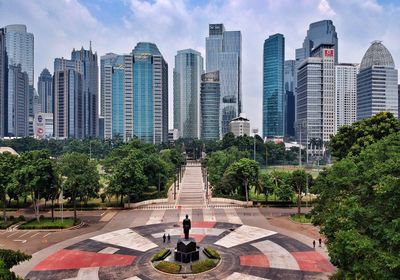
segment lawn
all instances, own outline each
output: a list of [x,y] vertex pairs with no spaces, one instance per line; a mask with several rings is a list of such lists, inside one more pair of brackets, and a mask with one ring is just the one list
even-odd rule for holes
[[[36,219],[31,220],[26,223],[19,226],[18,228],[21,229],[62,229],[69,228],[75,225],[74,223],[74,219],[72,218],[64,218],[62,222],[60,218],[55,218],[54,223],[51,218],[41,218],[39,223]],[[78,220],[77,225],[80,221]]]
[[180,272],[181,266],[178,264],[166,261],[160,261],[155,267],[159,270],[167,273],[176,274]]
[[14,220],[14,221],[7,220],[7,222],[1,221],[0,224],[0,229],[6,229],[12,225],[13,224],[17,222],[17,221]]
[[296,222],[301,223],[312,223],[312,216],[309,214],[301,214],[299,218],[297,215],[298,214],[291,214],[290,219]]
[[209,259],[205,259],[203,260],[202,260],[192,264],[192,273],[199,273],[210,270],[216,266],[218,262],[214,262],[216,261]]

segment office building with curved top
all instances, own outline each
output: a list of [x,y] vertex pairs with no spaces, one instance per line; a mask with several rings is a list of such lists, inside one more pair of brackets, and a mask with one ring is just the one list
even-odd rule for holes
[[219,71],[212,72],[206,73],[201,76],[201,93],[200,97],[201,109],[201,138],[207,140],[215,140],[220,139],[220,99],[221,95],[220,92],[220,88]]
[[357,76],[357,120],[367,118],[384,111],[389,112],[398,117],[398,72],[395,68],[395,64],[392,56],[386,47],[382,43],[381,41],[374,41],[365,53],[360,65],[360,70]]

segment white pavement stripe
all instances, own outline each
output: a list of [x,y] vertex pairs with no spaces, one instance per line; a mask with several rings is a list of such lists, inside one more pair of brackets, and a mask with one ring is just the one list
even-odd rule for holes
[[142,279],[136,276],[135,276],[133,277],[132,277],[124,279],[125,280],[140,280]]
[[226,248],[230,248],[247,242],[254,241],[261,238],[276,234],[276,232],[260,228],[244,225],[242,225],[227,235],[216,242],[214,243],[217,245],[222,246]]
[[146,225],[157,224],[161,223],[163,219],[164,215],[166,211],[165,209],[161,210],[154,210],[151,214],[148,221],[147,220]]
[[107,247],[105,248],[98,252],[98,253],[107,254],[113,254],[119,250],[118,248],[111,247]]
[[14,235],[20,233],[17,231],[7,236],[7,238],[8,238]]
[[[212,236],[217,236],[226,231],[226,229],[212,228],[193,228],[190,230],[190,234],[198,234]],[[170,228],[172,229],[167,229],[163,232],[158,232],[151,235],[155,238],[161,238],[164,234],[170,234],[170,236],[178,236],[183,235],[183,229],[181,228]]]
[[203,220],[205,221],[209,221],[216,222],[216,218],[214,209],[203,209]]
[[180,216],[178,222],[182,222],[184,218],[185,219],[186,217],[186,213],[189,217],[189,219],[193,220],[192,217],[192,209],[181,209],[180,212]]
[[299,266],[296,260],[291,253],[281,246],[269,240],[263,241],[251,244],[251,245],[255,247],[263,253],[268,259],[271,268],[275,268],[295,270],[299,270]]
[[37,235],[41,233],[39,232],[36,233],[29,237],[32,238]]
[[42,238],[44,238],[52,234],[50,233],[45,234]]
[[20,238],[32,232],[30,231],[27,232],[18,237],[19,238]]
[[93,237],[90,239],[100,242],[107,243],[140,251],[145,252],[149,250],[157,247],[157,245],[148,239],[142,236],[136,232],[130,229],[124,229],[118,230]]
[[95,280],[99,279],[98,273],[99,271],[99,267],[92,267],[88,268],[83,268],[79,269],[78,274],[76,279],[79,280],[86,280],[90,279],[91,280]]
[[263,278],[251,275],[241,273],[237,272],[235,272],[229,276],[223,279],[226,280],[263,280],[268,278]]
[[243,224],[242,220],[241,220],[236,211],[237,210],[230,208],[232,209],[224,209],[227,219],[229,223],[239,224]]

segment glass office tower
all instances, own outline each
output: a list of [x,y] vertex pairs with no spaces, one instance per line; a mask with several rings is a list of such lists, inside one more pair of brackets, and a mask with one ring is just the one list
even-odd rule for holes
[[39,96],[39,100],[41,109],[40,112],[45,113],[53,113],[53,78],[51,74],[47,68],[43,69],[38,79],[38,83],[37,88]]
[[219,120],[220,114],[220,89],[219,72],[215,70],[214,72],[206,73],[201,76],[201,138],[207,140],[215,140],[219,139],[220,133],[220,124]]
[[275,34],[266,39],[264,43],[263,68],[263,137],[280,137],[284,136],[284,130],[285,126],[284,117],[284,102],[285,98],[284,93],[284,36],[281,34]]

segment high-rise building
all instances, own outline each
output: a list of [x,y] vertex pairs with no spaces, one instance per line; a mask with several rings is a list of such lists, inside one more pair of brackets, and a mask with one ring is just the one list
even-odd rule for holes
[[269,137],[284,136],[284,103],[285,99],[284,92],[284,62],[285,42],[283,34],[274,34],[264,41],[263,65],[263,137]]
[[206,38],[206,72],[219,71],[221,101],[220,112],[220,138],[229,131],[229,124],[232,119],[236,117],[242,112],[241,79],[241,31],[225,31],[224,24],[209,24],[209,37]]
[[53,78],[51,74],[47,68],[43,69],[38,79],[37,91],[38,91],[40,106],[41,104],[41,111],[39,112],[46,113],[53,113]]
[[400,85],[398,85],[398,119],[400,119]]
[[395,64],[391,54],[385,46],[379,41],[374,41],[365,53],[360,65],[360,70],[357,76],[357,120],[359,120],[370,117],[382,111],[390,112],[397,117],[398,113],[398,72],[395,68]]
[[132,51],[134,57],[133,68],[133,104],[134,108],[133,125],[134,136],[145,142],[156,144],[168,141],[168,65],[157,47],[154,43],[139,42]]
[[324,44],[332,45],[332,47],[334,50],[334,61],[337,65],[338,61],[338,38],[335,26],[333,24],[332,20],[320,20],[322,21],[315,22],[310,24],[308,29],[307,34],[304,40],[302,48],[296,49],[296,60],[303,60],[311,56],[314,49],[318,47],[319,45]]
[[29,134],[29,88],[30,90],[28,74],[22,71],[21,65],[16,66],[12,65],[9,65],[8,76],[8,112],[12,112],[12,117],[8,119],[8,136],[21,137],[27,137]]
[[201,138],[207,140],[216,140],[220,138],[220,95],[220,87],[219,74],[218,70],[213,72],[206,73],[201,76],[201,92],[200,96],[201,104]]
[[104,116],[104,103],[105,105],[104,97],[105,91],[104,78],[103,79],[104,75],[105,66],[108,65],[114,65],[115,62],[119,55],[114,53],[108,53],[105,55],[100,57],[100,84],[101,85],[100,92],[100,115],[103,116]]
[[99,133],[98,128],[98,111],[99,103],[98,101],[99,89],[98,85],[99,81],[99,77],[98,60],[97,53],[93,53],[92,49],[90,44],[89,50],[85,50],[83,47],[79,50],[73,49],[71,56],[71,60],[80,61],[83,63],[83,72],[82,72],[84,81],[83,85],[84,103],[84,131],[85,137],[97,137]]
[[335,103],[336,113],[335,134],[341,126],[346,125],[350,125],[357,120],[357,75],[359,67],[357,64],[343,63],[335,65]]
[[133,75],[132,69],[133,65],[133,55],[119,55],[111,62],[104,65],[102,77],[104,104],[104,137],[107,139],[118,137],[122,137],[126,141],[133,137]]
[[54,81],[54,136],[58,139],[75,138],[79,138],[81,139],[85,137],[84,120],[84,96],[83,89],[84,85],[83,70],[83,62],[79,60],[66,60],[62,58],[56,58],[54,62],[54,73],[53,77]]
[[201,128],[200,103],[200,92],[201,76],[203,72],[203,58],[199,52],[191,49],[177,51],[179,52],[175,57],[175,66],[173,74],[174,106],[174,128],[178,129],[180,137],[185,138],[200,139]]
[[245,135],[250,136],[250,123],[249,119],[247,119],[245,114],[243,113],[242,112],[239,116],[239,117],[233,119],[230,123],[230,132],[232,132],[236,137],[243,136]]
[[321,45],[312,52],[312,56],[304,60],[299,66],[297,74],[297,114],[298,128],[296,133],[299,141],[302,145],[308,144],[311,139],[321,140],[325,142],[330,140],[330,135],[334,134],[335,130],[335,83],[334,50],[333,45]]
[[296,60],[286,60],[284,63],[284,82],[285,100],[284,105],[285,127],[285,137],[294,137],[295,135],[294,124],[295,126],[295,115],[296,111],[295,104],[295,99],[294,95],[296,82]]
[[6,47],[6,42],[5,29],[1,27],[0,32],[0,138],[5,136],[7,134],[8,106],[7,108],[8,98],[8,65]]

